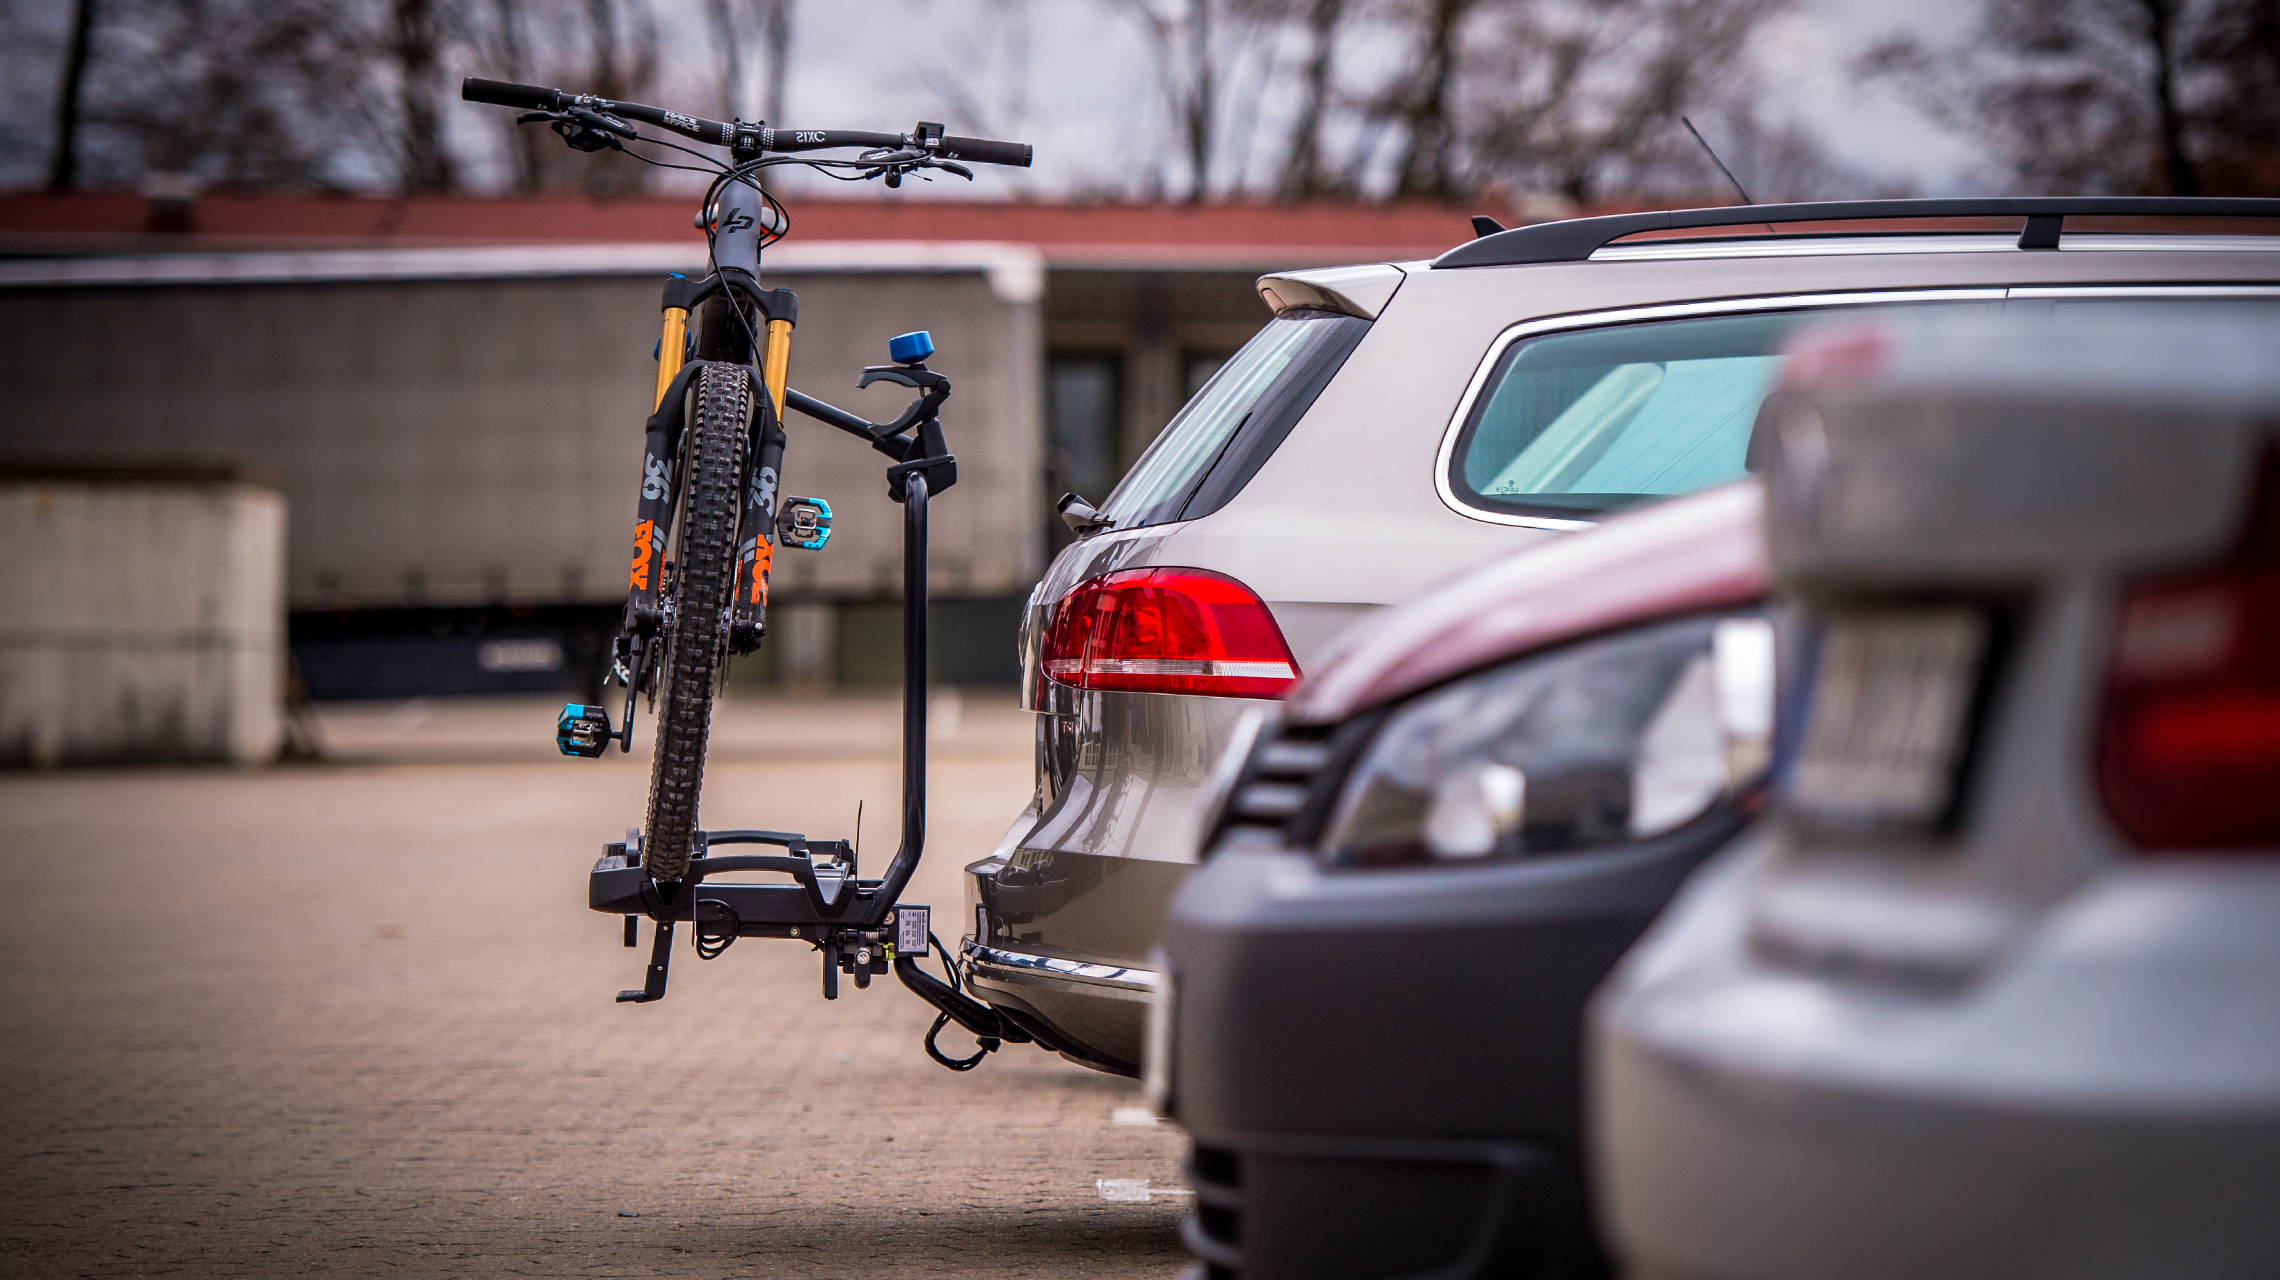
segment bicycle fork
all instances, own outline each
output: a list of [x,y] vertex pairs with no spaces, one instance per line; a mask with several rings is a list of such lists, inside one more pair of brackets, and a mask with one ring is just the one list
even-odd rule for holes
[[[711,297],[728,307],[737,305],[720,276],[697,282],[677,275],[665,282],[652,412],[647,423],[624,618],[612,651],[612,671],[627,691],[620,728],[612,729],[605,709],[576,704],[566,707],[558,725],[558,745],[565,754],[597,756],[614,740],[628,753],[639,694],[650,680],[664,626],[665,554],[679,495],[681,442],[687,429],[690,319],[696,307]],[[796,323],[797,299],[788,289],[747,291],[767,326],[756,396],[750,407],[737,487],[742,494],[735,575],[723,629],[730,654],[754,652],[764,635],[785,435],[780,422],[787,389],[790,336]],[[800,544],[814,550],[828,538],[829,506],[803,499],[810,538]]]

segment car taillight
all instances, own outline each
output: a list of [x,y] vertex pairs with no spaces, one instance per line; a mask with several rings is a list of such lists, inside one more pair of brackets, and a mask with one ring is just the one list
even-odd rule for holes
[[1185,567],[1118,571],[1082,582],[1060,603],[1045,639],[1042,667],[1051,680],[1086,689],[1247,697],[1277,697],[1297,681],[1296,664],[1267,606],[1243,584],[1222,575]]
[[2136,844],[2151,850],[2280,849],[2280,452],[2267,459],[2245,537],[2226,562],[2208,571],[2140,581],[2126,586],[2120,598],[2099,757],[2101,791],[2113,820]]

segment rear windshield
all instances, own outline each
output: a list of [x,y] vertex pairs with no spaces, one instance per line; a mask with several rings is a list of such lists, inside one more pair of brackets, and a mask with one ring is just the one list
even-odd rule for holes
[[1289,311],[1277,316],[1221,367],[1154,440],[1101,508],[1117,529],[1198,518],[1220,508],[1237,493],[1279,445],[1368,330],[1369,322],[1352,316],[1316,311]]
[[1585,518],[1668,495],[1684,494],[1741,477],[1759,403],[1770,389],[1783,340],[1798,326],[1858,313],[1862,308],[1809,309],[1673,320],[1547,334],[1516,343],[1503,353],[1463,427],[1451,460],[1450,487],[1472,506],[1560,518]]

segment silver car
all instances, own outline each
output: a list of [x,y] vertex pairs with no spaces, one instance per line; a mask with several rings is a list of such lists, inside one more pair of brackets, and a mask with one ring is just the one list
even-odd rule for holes
[[[1834,311],[1931,304],[1970,308],[2140,284],[2175,290],[2274,274],[2273,262],[2220,236],[2058,235],[2068,214],[2148,212],[2142,201],[1871,201],[1667,212],[1556,222],[1486,235],[1433,260],[1265,276],[1257,287],[1275,317],[1182,410],[1097,511],[1077,500],[1064,508],[1086,535],[1062,551],[1032,594],[1023,631],[1024,704],[1037,714],[1037,792],[993,853],[968,867],[964,959],[974,990],[1045,1047],[1113,1073],[1137,1070],[1155,944],[1170,900],[1196,860],[1208,778],[1260,699],[1277,697],[1357,617],[1525,543],[1589,525],[1610,511],[1732,480],[1745,472],[1752,423],[1789,331]],[[2014,230],[1957,232],[1891,219],[2008,218]],[[1831,233],[1858,219],[1881,219],[1868,234]],[[1767,223],[1810,224],[1801,235],[1769,235]],[[1688,239],[1629,240],[1639,233],[1692,234]]]
[[[1895,322],[1809,341],[1784,392],[1766,406],[1768,545],[1778,591],[1796,605],[1798,642],[1781,656],[1797,687],[1772,818],[1699,874],[1598,996],[1590,1057],[1594,1164],[1612,1245],[1639,1280],[2216,1277],[2280,1275],[2280,474],[2280,287],[2190,291],[2184,301],[2100,302],[1938,330]],[[2270,280],[2280,251],[2241,264]]]

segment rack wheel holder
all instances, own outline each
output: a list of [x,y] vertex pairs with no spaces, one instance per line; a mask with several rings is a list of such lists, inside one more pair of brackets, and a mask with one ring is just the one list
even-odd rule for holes
[[[874,424],[792,389],[786,406],[864,439],[896,461],[887,471],[889,496],[903,506],[904,544],[901,760],[902,840],[881,878],[862,878],[850,843],[772,830],[700,831],[690,869],[677,881],[655,882],[643,867],[639,832],[607,845],[587,878],[590,909],[625,917],[624,945],[637,947],[640,917],[654,921],[650,958],[642,987],[619,992],[618,1002],[640,1004],[664,999],[677,925],[689,924],[702,954],[714,957],[739,937],[773,937],[809,942],[823,953],[822,995],[835,1000],[843,972],[861,989],[888,970],[941,1013],[935,1031],[951,1020],[975,1035],[986,1053],[1005,1041],[1029,1042],[1030,1034],[957,987],[919,969],[916,960],[930,953],[930,909],[898,902],[923,853],[926,824],[928,499],[956,482],[956,458],[948,452],[935,411],[950,392],[948,380],[919,363],[932,350],[930,341],[917,359],[865,369],[858,387],[882,380],[919,389],[923,396],[894,423]],[[714,874],[755,870],[787,873],[792,883],[707,882]],[[781,854],[719,853],[720,846],[779,847]]]

